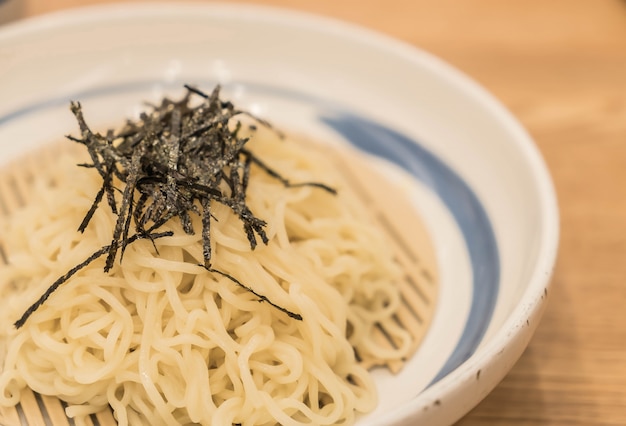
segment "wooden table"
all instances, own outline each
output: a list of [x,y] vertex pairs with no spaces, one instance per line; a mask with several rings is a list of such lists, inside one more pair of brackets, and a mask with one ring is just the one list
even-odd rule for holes
[[[462,420],[458,425],[626,425],[626,2],[619,0],[442,0],[371,0],[348,2],[330,0],[266,0],[258,2],[290,7],[343,19],[383,32],[434,53],[467,73],[496,95],[524,124],[535,139],[551,171],[559,197],[562,223],[561,247],[549,306],[532,342],[517,364],[499,386],[477,407]],[[102,0],[7,0],[0,8],[0,22]]]

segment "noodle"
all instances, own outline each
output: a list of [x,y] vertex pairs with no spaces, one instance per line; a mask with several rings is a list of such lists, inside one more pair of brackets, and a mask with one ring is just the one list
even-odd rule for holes
[[[110,406],[119,424],[177,425],[181,424],[302,425],[353,424],[358,414],[370,412],[376,405],[375,383],[358,361],[361,356],[384,360],[408,357],[410,335],[398,327],[388,326],[407,344],[395,349],[383,349],[372,339],[372,329],[381,323],[390,324],[401,302],[397,285],[401,274],[381,233],[371,224],[365,208],[318,151],[277,137],[271,132],[259,131],[248,147],[293,182],[322,181],[338,190],[337,196],[310,186],[288,188],[253,165],[248,192],[248,205],[255,215],[267,221],[268,244],[251,248],[237,216],[226,205],[212,205],[215,226],[211,228],[212,267],[228,274],[302,318],[295,320],[222,275],[203,268],[202,236],[186,234],[177,220],[170,220],[163,228],[174,232],[171,237],[133,241],[108,273],[103,273],[104,259],[95,260],[56,290],[19,330],[12,324],[56,278],[110,242],[116,219],[107,207],[97,210],[83,235],[75,231],[102,182],[95,170],[76,171],[77,154],[68,155],[33,184],[31,202],[0,224],[1,239],[9,260],[0,275],[0,314],[3,366],[0,376],[0,406],[16,405],[25,386],[43,395],[53,395],[70,404],[65,412],[79,424],[89,415]],[[200,217],[193,216],[193,227],[201,229]]]

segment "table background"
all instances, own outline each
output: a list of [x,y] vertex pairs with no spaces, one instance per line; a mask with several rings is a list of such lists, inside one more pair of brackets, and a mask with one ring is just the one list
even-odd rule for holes
[[[437,55],[468,74],[492,92],[514,113],[535,139],[553,176],[561,210],[561,243],[549,305],[533,339],[520,360],[497,388],[456,426],[494,425],[626,425],[626,1],[620,0],[366,0],[362,1],[312,0],[258,0],[252,2],[288,7],[333,17],[359,24],[403,40]],[[0,23],[65,8],[107,1],[97,0],[0,0]]]

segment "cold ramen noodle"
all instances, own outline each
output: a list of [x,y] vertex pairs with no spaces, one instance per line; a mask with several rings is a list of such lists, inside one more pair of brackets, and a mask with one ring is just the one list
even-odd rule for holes
[[[366,208],[320,151],[293,141],[219,97],[219,87],[209,95],[190,87],[181,101],[168,100],[118,129],[101,135],[92,131],[79,103],[71,104],[81,132],[69,138],[76,143],[36,177],[26,204],[0,220],[0,247],[4,265],[0,264],[0,406],[16,406],[24,388],[65,401],[67,414],[81,424],[92,414],[110,406],[119,425],[249,425],[352,424],[359,414],[370,412],[378,401],[373,381],[362,359],[377,365],[407,359],[415,347],[414,337],[394,319],[403,304],[400,287],[404,275],[383,233],[372,222]],[[374,336],[381,325],[397,344],[382,346]]]

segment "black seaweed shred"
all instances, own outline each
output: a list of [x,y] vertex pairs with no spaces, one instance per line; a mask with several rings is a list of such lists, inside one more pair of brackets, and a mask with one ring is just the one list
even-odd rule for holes
[[[120,263],[128,245],[139,239],[153,240],[171,235],[157,230],[170,220],[177,217],[187,234],[195,234],[190,215],[196,214],[201,217],[204,268],[228,279],[293,318],[301,320],[301,316],[274,303],[238,280],[230,274],[211,267],[211,204],[217,202],[230,208],[239,217],[251,248],[256,248],[259,239],[264,244],[269,243],[265,230],[266,222],[255,216],[246,203],[246,193],[250,177],[250,169],[253,164],[287,187],[314,186],[335,195],[334,189],[320,182],[293,183],[271,168],[245,146],[250,138],[240,136],[242,123],[233,119],[237,116],[247,116],[263,126],[272,128],[270,123],[234,106],[231,102],[220,99],[220,85],[216,86],[210,95],[188,85],[184,85],[187,91],[183,98],[177,101],[166,98],[149,112],[142,113],[137,121],[128,121],[119,131],[109,130],[103,135],[92,131],[86,123],[80,102],[71,102],[70,108],[76,119],[81,133],[80,137],[66,136],[71,140],[85,146],[92,162],[78,166],[96,169],[102,178],[102,184],[78,229],[82,233],[104,200],[117,218],[110,244],[102,248],[54,282],[38,301],[31,305],[14,326],[20,328],[57,288],[77,272],[98,258],[106,255],[104,272],[110,271],[119,252]],[[195,107],[191,103],[194,94],[202,99]],[[121,193],[121,201],[116,201],[115,192]],[[122,183],[122,189],[114,186],[116,180]],[[257,126],[249,125],[251,131]]]

